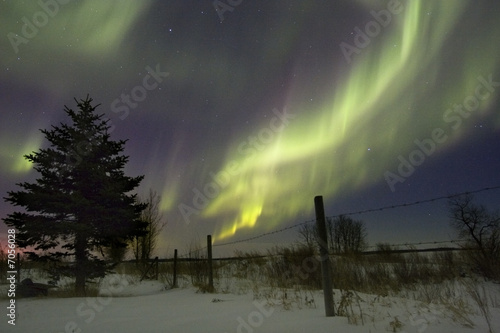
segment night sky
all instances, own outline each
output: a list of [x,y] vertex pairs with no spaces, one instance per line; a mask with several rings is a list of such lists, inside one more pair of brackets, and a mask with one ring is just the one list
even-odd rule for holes
[[[340,1],[175,0],[161,1],[131,0],[33,1],[5,0],[0,2],[0,108],[0,193],[18,189],[15,183],[35,180],[38,176],[22,156],[47,145],[39,130],[67,121],[63,105],[76,109],[74,98],[83,99],[89,94],[112,125],[112,139],[128,139],[125,152],[131,158],[126,170],[128,176],[146,175],[138,193],[144,197],[151,188],[162,196],[161,208],[168,223],[162,234],[161,257],[174,248],[186,250],[191,242],[212,233],[216,244],[243,239],[314,219],[314,196],[323,194],[327,216],[405,203],[500,185],[500,4],[496,1],[437,0],[407,1],[344,0]],[[447,240],[457,238],[448,225],[446,201],[353,216],[366,222],[369,244]],[[242,244],[250,249],[272,244],[288,244],[298,238],[296,229]],[[492,210],[499,209],[500,189],[478,193],[475,199]],[[0,218],[16,209],[1,200]],[[6,226],[1,224],[2,239],[6,238]]]

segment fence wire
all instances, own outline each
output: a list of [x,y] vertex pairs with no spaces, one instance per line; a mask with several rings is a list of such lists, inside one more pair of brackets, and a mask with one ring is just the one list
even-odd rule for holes
[[[457,193],[449,195],[430,198],[411,202],[363,210],[348,212],[330,216],[325,217],[327,218],[332,219],[342,216],[349,216],[389,210],[405,207],[409,207],[449,199],[465,195],[475,194],[488,191],[500,189],[500,185],[496,185],[498,186],[486,187],[479,189]],[[316,219],[311,219],[286,227],[268,232],[262,233],[258,235],[238,240],[212,245],[213,248],[226,246],[244,243],[272,235],[284,232],[305,225],[316,222]],[[393,244],[389,244],[392,246],[408,246],[450,243],[456,243],[464,241],[462,240],[448,240],[446,241],[435,241],[411,243]],[[180,258],[190,257],[193,254],[207,249],[207,245],[179,257]],[[368,248],[375,247],[376,246],[371,246]]]

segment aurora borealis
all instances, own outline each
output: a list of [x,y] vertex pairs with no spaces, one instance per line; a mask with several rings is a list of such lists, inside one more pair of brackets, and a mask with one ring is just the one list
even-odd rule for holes
[[[500,184],[500,118],[499,114],[500,70],[500,6],[492,1],[441,0],[399,1],[199,1],[69,0],[10,1],[0,3],[2,112],[0,154],[2,193],[14,188],[16,182],[36,179],[36,175],[21,156],[39,148],[45,143],[39,130],[64,120],[63,106],[76,107],[73,98],[84,98],[88,93],[111,121],[114,139],[129,139],[125,151],[131,157],[127,171],[131,176],[145,174],[141,189],[143,196],[151,187],[163,196],[161,206],[168,223],[163,242],[171,247],[188,243],[193,237],[212,233],[216,243],[250,236],[314,218],[313,196],[324,195],[328,215],[428,198]],[[373,241],[412,240],[425,241],[448,236],[446,212],[436,208],[422,208],[427,219],[390,216],[363,217]],[[478,198],[497,209],[500,191]],[[398,230],[401,234],[384,240],[382,228]],[[0,206],[2,217],[13,209],[3,202]],[[411,220],[406,233],[403,220]]]

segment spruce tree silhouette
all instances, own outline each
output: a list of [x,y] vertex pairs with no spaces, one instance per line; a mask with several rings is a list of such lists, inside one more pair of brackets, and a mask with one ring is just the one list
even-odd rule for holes
[[[125,247],[130,240],[143,233],[144,225],[139,218],[146,205],[138,202],[135,194],[129,193],[139,186],[144,176],[129,177],[124,174],[124,169],[129,157],[122,154],[126,140],[113,141],[110,137],[110,127],[102,114],[96,114],[97,105],[92,107],[92,99],[87,96],[85,100],[76,101],[78,110],[74,111],[66,106],[64,110],[71,120],[69,124],[62,123],[47,130],[41,130],[48,142],[48,147],[24,156],[33,166],[39,177],[34,183],[25,182],[17,184],[22,190],[9,192],[5,200],[15,206],[23,207],[25,211],[18,211],[10,214],[4,219],[5,225],[17,229],[16,241],[18,246],[27,250],[28,259],[53,262],[57,274],[75,277],[75,292],[77,296],[84,296],[88,279],[105,276],[111,267],[97,254],[107,247]],[[66,258],[66,263],[60,262]]]

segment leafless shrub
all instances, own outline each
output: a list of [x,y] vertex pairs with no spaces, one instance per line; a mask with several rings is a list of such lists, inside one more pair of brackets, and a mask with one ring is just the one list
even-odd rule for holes
[[208,263],[205,256],[203,254],[202,249],[198,242],[193,241],[189,248],[188,257],[186,263],[187,272],[191,279],[192,285],[199,288],[199,291],[203,292],[207,292],[209,289],[209,270]]
[[471,297],[477,305],[481,313],[485,319],[489,329],[488,333],[494,333],[491,325],[491,315],[490,308],[487,295],[484,284],[480,285],[477,282],[469,279],[462,281],[467,292]]
[[436,269],[435,273],[439,276],[441,280],[447,280],[456,278],[460,273],[456,256],[453,251],[442,251],[438,252],[434,252],[432,256],[431,260],[435,265]]
[[[141,213],[140,219],[146,223],[146,229],[144,234],[136,237],[131,241],[130,246],[136,262],[137,269],[143,274],[149,267],[149,259],[151,259],[158,243],[158,239],[162,230],[167,225],[160,211],[161,196],[152,190],[150,190],[147,198],[142,200],[141,203],[148,205]],[[121,253],[119,248],[118,251],[115,255],[122,258],[126,253]]]
[[[355,291],[347,290],[342,290],[340,300],[338,307],[338,316],[343,316],[347,317],[349,324],[353,325],[357,325],[359,324],[364,325],[363,313],[361,307],[360,302],[361,298],[357,294]],[[353,304],[357,305],[357,310],[354,309]]]
[[396,280],[393,276],[392,267],[388,263],[379,262],[371,263],[365,260],[364,265],[364,270],[366,273],[366,277],[367,281],[364,284],[367,292],[373,292],[379,295],[386,295],[390,291],[398,291],[400,287]]
[[490,213],[484,206],[473,204],[473,195],[465,195],[451,198],[449,202],[450,210],[450,224],[457,230],[460,237],[467,241],[463,246],[471,250],[467,252],[470,264],[485,277],[493,279],[500,279],[500,217],[498,213]]
[[361,253],[366,247],[367,244],[366,239],[367,235],[366,228],[363,222],[358,220],[355,220],[348,216],[341,215],[335,218],[327,220],[327,229],[332,253],[351,254]]
[[314,288],[321,288],[321,274],[320,263],[312,249],[298,245],[300,246],[282,247],[276,247],[268,252],[268,262],[266,275],[268,276],[270,284],[277,287],[291,288],[295,285],[302,285]]

